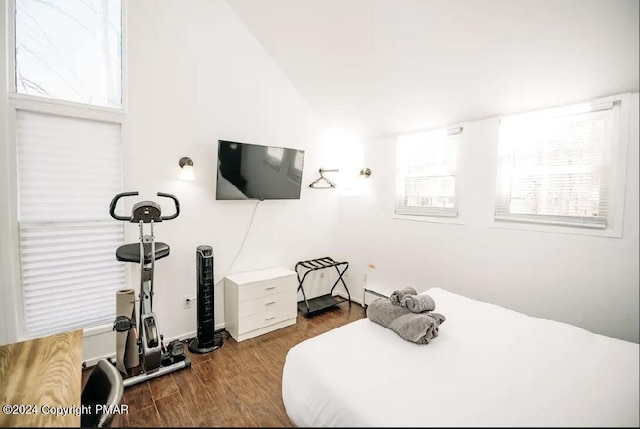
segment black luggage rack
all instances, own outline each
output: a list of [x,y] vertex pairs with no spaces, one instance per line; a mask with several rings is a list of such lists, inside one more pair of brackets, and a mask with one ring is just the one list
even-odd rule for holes
[[[343,275],[348,268],[348,262],[337,262],[329,257],[324,257],[305,261],[301,261],[296,264],[295,269],[299,282],[298,291],[302,291],[303,297],[303,301],[298,302],[298,309],[307,317],[346,301],[351,305],[350,293],[343,279]],[[323,269],[331,268],[335,268],[338,274],[338,278],[328,294],[322,295],[311,299],[307,299],[303,286],[304,281],[307,275],[311,272]],[[348,298],[345,298],[333,295],[334,288],[341,282],[347,293]],[[301,272],[305,273],[301,277]]]

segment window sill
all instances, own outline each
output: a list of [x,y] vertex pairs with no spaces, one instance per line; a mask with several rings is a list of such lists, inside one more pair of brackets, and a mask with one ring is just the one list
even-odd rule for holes
[[14,92],[8,94],[9,104],[16,109],[21,110],[28,110],[36,112],[76,117],[87,119],[101,120],[118,123],[122,123],[127,113],[124,107],[118,108],[86,104],[42,97],[33,96]]
[[492,220],[489,226],[490,228],[501,229],[506,229],[535,232],[554,233],[593,236],[611,238],[622,238],[622,232],[621,228],[615,229],[596,229],[577,227],[571,227],[552,225],[529,223],[507,222]]
[[411,221],[423,222],[434,223],[448,224],[459,225],[464,225],[464,222],[460,219],[456,217],[442,217],[426,216],[395,214],[392,215],[392,219]]
[[103,334],[108,332],[112,332],[114,330],[113,329],[112,325],[107,324],[103,324],[105,325],[102,325],[86,328],[83,329],[83,337],[89,337]]

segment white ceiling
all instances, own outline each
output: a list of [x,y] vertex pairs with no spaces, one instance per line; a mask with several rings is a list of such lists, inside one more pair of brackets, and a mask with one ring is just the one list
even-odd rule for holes
[[259,41],[326,126],[361,137],[394,134],[593,98],[639,90],[639,0],[226,0]]

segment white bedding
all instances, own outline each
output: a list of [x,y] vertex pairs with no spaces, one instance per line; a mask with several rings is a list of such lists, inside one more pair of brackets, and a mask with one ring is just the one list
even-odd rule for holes
[[249,199],[245,194],[227,179],[223,175],[218,168],[217,179],[217,190],[216,192],[217,198],[232,200],[236,200]]
[[404,340],[392,331],[365,319],[351,323],[300,343],[288,352],[283,372],[282,393],[287,413],[296,426],[557,426],[639,426],[639,345],[595,334],[567,324],[528,316],[494,305],[467,298],[438,288],[425,291],[436,301],[436,311],[445,315],[446,320],[440,328],[440,335],[427,345],[418,345]]

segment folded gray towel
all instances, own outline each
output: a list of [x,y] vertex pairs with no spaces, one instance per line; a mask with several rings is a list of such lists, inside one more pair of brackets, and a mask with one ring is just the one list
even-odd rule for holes
[[444,316],[438,313],[429,312],[417,313],[413,313],[405,308],[393,304],[387,299],[381,298],[372,302],[367,308],[367,317],[372,321],[384,327],[391,329],[405,340],[419,344],[428,344],[434,338],[438,336],[439,326],[446,320]]
[[407,295],[415,295],[418,293],[417,292],[414,288],[410,287],[406,287],[400,290],[396,290],[391,294],[389,298],[390,302],[394,305],[398,305],[399,306],[403,297]]
[[435,310],[435,303],[433,299],[428,295],[421,294],[419,295],[405,295],[402,299],[400,305],[415,313],[421,313],[427,311],[431,311]]

